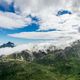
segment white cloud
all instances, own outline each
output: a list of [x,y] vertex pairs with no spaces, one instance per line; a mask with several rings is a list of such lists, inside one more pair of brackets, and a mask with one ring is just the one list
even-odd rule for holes
[[[59,17],[51,14],[47,12],[45,16],[43,16],[45,17],[41,16],[41,21],[39,22],[40,26],[39,30],[43,30],[54,29],[63,30],[67,31],[65,30],[70,31],[74,30],[76,29],[72,26],[76,25],[76,28],[79,28],[80,26],[79,22],[80,24],[80,17],[75,14],[69,15],[67,14]],[[51,15],[48,15],[49,14]]]
[[13,13],[5,12],[7,13],[0,12],[0,27],[5,28],[12,29],[17,28],[21,28],[25,26],[26,26],[31,23],[31,19],[29,18],[25,18],[21,16],[17,15]]
[[[80,0],[67,0],[69,1],[65,0],[15,0],[15,5],[17,8],[18,6],[22,14],[33,13],[31,12],[36,13],[42,12],[42,11],[50,8],[51,7],[53,11],[63,8],[63,9],[66,8],[64,9],[69,9],[70,10],[71,9],[75,11],[78,11],[80,7],[79,4],[80,4]],[[23,5],[22,6],[22,4],[23,4]]]
[[[54,13],[55,10],[64,9],[65,8],[66,9],[70,9],[68,10],[75,8],[77,11],[78,9],[77,5],[78,7],[80,2],[79,0],[68,0],[70,1],[64,0],[15,0],[15,5],[17,8],[18,6],[22,14],[26,13],[24,14],[30,13],[34,12],[32,13],[38,13],[50,8],[51,7]],[[23,5],[22,6],[22,4],[23,4]]]
[[[50,48],[52,51],[53,49],[54,51],[54,42],[52,41],[47,41],[49,42],[41,43],[32,43],[19,45],[13,48],[7,48],[9,47],[5,48],[1,48],[0,51],[0,55],[8,55],[13,53],[17,53],[20,52],[24,50],[28,50],[29,54],[32,54],[33,51],[39,52],[37,51],[41,50],[46,52],[46,50]],[[68,45],[67,43],[64,43],[61,47],[61,44],[56,45],[56,41],[55,43],[55,47],[56,46],[58,50],[58,48],[62,49],[60,48],[65,48],[65,44]],[[49,47],[53,47],[51,48]],[[53,44],[52,45],[52,43],[53,43]]]
[[[15,0],[15,9],[16,11],[18,7],[20,10],[20,15],[16,15],[17,13],[16,14],[12,13],[0,13],[1,14],[0,17],[0,27],[5,28],[13,29],[16,28],[21,28],[30,23],[31,23],[31,19],[30,18],[26,18],[26,16],[30,14],[34,16],[38,16],[36,17],[40,18],[39,24],[40,26],[38,30],[39,31],[39,30],[43,30],[56,29],[61,31],[44,32],[24,32],[19,33],[9,34],[9,36],[18,38],[35,39],[55,39],[53,40],[58,41],[63,40],[63,42],[66,41],[70,41],[78,39],[80,39],[79,34],[80,36],[79,32],[80,26],[80,18],[78,14],[79,14],[80,5],[79,7],[80,0],[68,0],[70,1],[64,0]],[[73,14],[70,15],[66,14],[68,15],[59,16],[61,17],[54,15],[56,14],[58,10],[60,10],[61,9],[65,9],[72,10]]]
[[9,4],[10,4],[15,0],[3,0],[5,1]]
[[[64,31],[69,30],[74,30],[76,29],[72,27],[75,25],[77,25],[78,28],[80,26],[79,22],[80,24],[79,16],[76,15],[78,12],[80,8],[79,5],[80,1],[78,0],[69,0],[71,1],[63,0],[15,0],[15,6],[19,7],[21,12],[21,15],[25,16],[29,14],[33,14],[31,15],[36,16],[40,18],[39,25],[40,25],[39,30],[47,30],[51,29],[66,30]],[[61,9],[67,9],[72,11],[73,13],[74,11],[73,15],[65,15],[60,17],[56,16],[57,11]],[[76,11],[74,9],[75,7]],[[25,5],[20,5],[23,4]]]
[[[65,43],[67,40],[67,42],[74,41],[80,39],[80,30],[79,32],[80,26],[80,17],[75,14],[69,15],[67,15],[69,14],[58,17],[54,15],[52,15],[49,13],[47,13],[47,14],[40,17],[43,19],[40,21],[40,27],[38,31],[40,30],[44,30],[55,29],[60,31],[56,31],[42,32],[24,32],[12,34],[7,35],[9,36],[17,38],[33,39],[53,39],[53,41],[57,41],[58,43],[57,44],[61,41]],[[46,15],[48,14],[49,14],[50,15]]]
[[[8,17],[5,13],[2,13],[0,16],[0,20],[1,24],[0,22],[0,27],[7,28],[11,28],[9,29],[15,28],[19,28],[23,27],[29,23],[30,23],[30,19],[24,18],[25,15],[25,17],[30,14],[38,17],[41,19],[41,25],[40,29],[45,29],[45,26],[47,26],[46,29],[51,28],[53,28],[56,23],[56,27],[57,26],[61,26],[58,24],[57,23],[58,23],[57,20],[59,21],[59,19],[55,16],[54,16],[56,12],[57,14],[57,10],[62,9],[73,9],[74,6],[77,11],[78,9],[77,5],[80,5],[76,3],[80,3],[80,2],[79,0],[75,1],[75,0],[73,1],[71,0],[67,2],[67,0],[5,0],[6,1],[10,4],[12,1],[14,1],[14,5],[16,11],[18,7],[20,11],[20,15],[15,15],[18,13],[14,14],[16,13],[8,13]],[[55,19],[55,20],[53,19],[54,17]]]
[[41,39],[45,40],[48,39],[52,39],[52,40],[57,42],[57,44],[60,42],[64,43],[67,42],[74,41],[80,39],[79,34],[80,36],[80,33],[79,33],[75,31],[52,31],[50,32],[25,32],[13,34],[9,34],[9,36],[17,38],[21,38],[30,39]]

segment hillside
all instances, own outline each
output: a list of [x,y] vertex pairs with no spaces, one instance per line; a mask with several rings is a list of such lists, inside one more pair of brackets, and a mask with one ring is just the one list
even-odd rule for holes
[[43,52],[40,51],[36,53],[34,51],[31,56],[28,51],[23,51],[19,53],[15,53],[10,55],[5,56],[1,56],[0,61],[0,80],[80,80],[80,41],[78,41],[74,42],[71,46],[72,47],[67,47],[64,49],[56,49],[52,51],[53,50],[47,50],[47,53]]

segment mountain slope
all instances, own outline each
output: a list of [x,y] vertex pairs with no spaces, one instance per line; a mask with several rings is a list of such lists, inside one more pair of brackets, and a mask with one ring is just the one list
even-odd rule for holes
[[[40,56],[40,58],[37,57],[32,60],[28,60],[31,59],[29,55],[28,56],[29,52],[27,50],[26,52],[24,51],[20,53],[17,53],[6,56],[2,56],[0,59],[0,80],[26,80],[26,79],[29,80],[80,80],[80,55],[79,57],[80,53],[80,41],[78,41],[74,42],[71,46],[72,47],[67,47],[64,49],[57,49],[53,51],[48,51],[47,54],[46,54],[42,56]],[[38,51],[37,55],[39,56],[41,52],[39,53]],[[20,57],[21,57],[22,55],[23,59],[19,58]],[[35,58],[34,52],[33,55]],[[14,55],[17,55],[15,58]]]

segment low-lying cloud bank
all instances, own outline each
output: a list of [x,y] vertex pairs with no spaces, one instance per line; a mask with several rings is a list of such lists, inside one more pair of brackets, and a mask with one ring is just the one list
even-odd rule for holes
[[66,48],[64,47],[71,45],[67,42],[64,44],[63,44],[60,42],[59,44],[55,44],[58,42],[49,41],[51,42],[47,41],[49,42],[41,43],[31,43],[27,44],[19,45],[13,48],[7,48],[9,47],[4,48],[0,48],[0,55],[8,55],[14,53],[18,53],[22,51],[27,50],[31,53],[30,54],[34,51],[38,52],[39,50],[46,51],[47,49],[54,50],[55,46],[54,48],[55,45],[57,49],[60,48]]

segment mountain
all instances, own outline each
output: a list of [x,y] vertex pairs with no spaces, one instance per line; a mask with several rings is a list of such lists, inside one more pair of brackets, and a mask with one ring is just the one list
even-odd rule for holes
[[0,48],[11,47],[11,48],[15,47],[15,44],[11,42],[10,42],[0,45]]
[[[49,43],[45,43],[45,44],[40,43],[38,44],[27,44],[18,46],[11,48],[4,48],[0,49],[0,55],[4,55],[5,58],[20,59],[23,60],[27,60],[31,61],[35,58],[40,58],[46,55],[47,54],[49,53],[47,52],[51,52],[55,50],[56,48],[55,46]],[[57,49],[58,49],[59,48],[57,48]],[[5,57],[5,55],[6,55],[6,56]]]
[[[27,50],[25,50],[21,52],[16,53],[5,56],[1,56],[0,59],[0,80],[26,80],[26,79],[29,80],[80,80],[80,41],[77,41],[75,42],[69,46],[64,49],[56,49],[52,51],[47,50],[47,55],[44,51],[44,53],[40,51],[39,50],[36,54],[36,52],[32,52],[31,50],[31,52]],[[37,55],[35,59],[35,57],[34,53],[35,54]],[[33,57],[33,60],[31,60],[31,57]],[[40,56],[41,55],[43,56]]]
[[[63,58],[68,58],[68,55],[72,57],[75,56],[77,56],[77,58],[80,58],[80,52],[79,54],[80,50],[80,41],[79,40],[74,42],[73,43],[71,46],[66,47],[63,49],[64,48],[59,48],[50,44],[51,45],[47,44],[43,45],[39,44],[37,45],[33,45],[33,47],[29,49],[26,47],[30,47],[32,45],[28,46],[30,45],[25,46],[21,46],[26,48],[25,49],[19,50],[21,47],[18,49],[17,49],[18,50],[5,56],[5,53],[4,56],[2,56],[2,59],[4,57],[4,59],[15,59],[24,60],[28,61],[26,60],[31,61],[33,61],[35,59],[40,59],[40,60],[45,57],[45,56],[50,54],[50,55],[54,56],[53,55],[57,56],[56,55],[60,57],[61,56]],[[9,41],[8,45],[10,43]],[[15,49],[17,48],[13,48]]]

